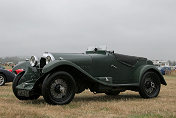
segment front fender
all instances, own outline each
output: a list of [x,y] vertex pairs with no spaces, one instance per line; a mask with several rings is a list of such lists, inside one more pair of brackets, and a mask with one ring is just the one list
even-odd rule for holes
[[[87,76],[92,80],[96,82],[100,82],[97,80],[92,76],[80,67],[77,65],[69,61],[65,60],[55,60],[49,63],[43,67],[42,72],[45,76],[46,75],[53,70],[61,66],[68,66],[73,67],[82,73]],[[104,84],[103,82],[102,84]]]
[[92,78],[92,76],[82,69],[82,68],[75,64],[69,61],[65,60],[57,60],[53,61],[43,67],[42,72],[43,73],[45,74],[60,66],[64,65],[71,66],[77,69],[88,76]]
[[12,72],[14,72],[19,69],[23,69],[24,71],[28,69],[27,68],[30,66],[30,62],[28,61],[25,61],[21,62],[15,66],[13,67]]
[[136,79],[137,78],[139,85],[140,83],[140,82],[144,74],[148,71],[153,71],[157,73],[160,78],[161,84],[166,85],[167,85],[167,84],[164,78],[159,70],[153,65],[142,65],[144,66],[140,66],[136,71],[134,75]]
[[21,62],[15,66],[12,70],[12,72],[14,72],[19,69],[23,69],[24,70],[24,74],[23,75],[20,79],[18,83],[21,87],[25,87],[28,86],[28,83],[33,83],[33,85],[36,81],[41,75],[40,70],[37,69],[37,67],[33,67],[31,66],[29,61],[23,61],[25,62]]

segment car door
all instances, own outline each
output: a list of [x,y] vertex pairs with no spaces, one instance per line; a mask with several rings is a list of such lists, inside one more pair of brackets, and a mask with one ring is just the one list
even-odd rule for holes
[[97,79],[104,82],[108,83],[117,84],[125,84],[132,83],[132,73],[134,70],[134,68],[125,64],[120,61],[119,62],[113,53],[107,53],[105,54],[91,54],[92,62],[91,71],[90,71],[92,75],[93,76]]
[[129,68],[122,67],[124,66],[119,63],[118,62],[114,56],[114,55],[110,53],[105,53],[107,54],[93,54],[89,55],[93,58],[92,59],[91,74],[97,79],[104,82],[114,84],[119,84],[124,83],[124,77],[122,77],[127,75],[122,72],[129,70],[127,69]]
[[132,66],[126,64],[118,60],[114,54],[112,54],[111,57],[113,60],[112,62],[111,60],[110,68],[108,75],[113,77],[112,83],[113,82],[115,84],[126,84],[133,83],[133,79],[132,74],[135,70]]
[[108,83],[112,83],[112,77],[108,74],[110,69],[110,65],[113,60],[111,59],[113,58],[110,58],[109,54],[105,53],[106,54],[98,54],[94,53],[96,54],[90,54],[90,55],[92,59],[91,70],[90,72],[92,76],[101,81]]

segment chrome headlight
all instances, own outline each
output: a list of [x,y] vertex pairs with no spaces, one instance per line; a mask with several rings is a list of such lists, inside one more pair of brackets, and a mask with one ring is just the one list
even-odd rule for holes
[[38,58],[35,56],[31,56],[30,61],[31,66],[35,67],[38,63]]
[[54,56],[50,53],[46,52],[43,54],[43,57],[47,58],[46,59],[46,64],[48,64],[50,62],[55,60]]
[[47,56],[46,59],[46,64],[47,64],[52,61],[51,57],[49,56]]

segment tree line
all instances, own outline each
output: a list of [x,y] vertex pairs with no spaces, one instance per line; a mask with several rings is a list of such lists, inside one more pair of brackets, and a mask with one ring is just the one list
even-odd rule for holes
[[176,61],[172,61],[168,60],[169,65],[172,66],[176,66]]
[[2,64],[6,64],[8,62],[13,62],[13,64],[16,64],[21,61],[25,61],[27,59],[24,57],[19,57],[15,56],[17,57],[8,57],[0,58],[0,63]]

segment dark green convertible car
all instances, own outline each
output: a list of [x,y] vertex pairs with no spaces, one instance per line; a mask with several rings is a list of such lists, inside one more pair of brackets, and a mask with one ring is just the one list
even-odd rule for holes
[[114,53],[114,51],[108,51],[103,49],[97,48],[92,48],[83,53],[44,53],[42,57],[38,60],[36,56],[32,56],[30,60],[19,64],[14,67],[13,70],[14,71],[18,69],[23,69],[24,71],[17,75],[13,82],[13,91],[16,97],[20,100],[33,100],[43,96],[46,102],[50,104],[59,105],[67,104],[71,102],[74,97],[76,93],[80,93],[87,89],[94,93],[104,93],[107,95],[114,96],[126,90],[130,90],[134,91],[139,92],[140,96],[144,98],[150,98],[157,97],[160,91],[161,84],[166,85],[167,84],[159,70],[153,65],[152,61],[145,58],[139,57],[130,56]]

